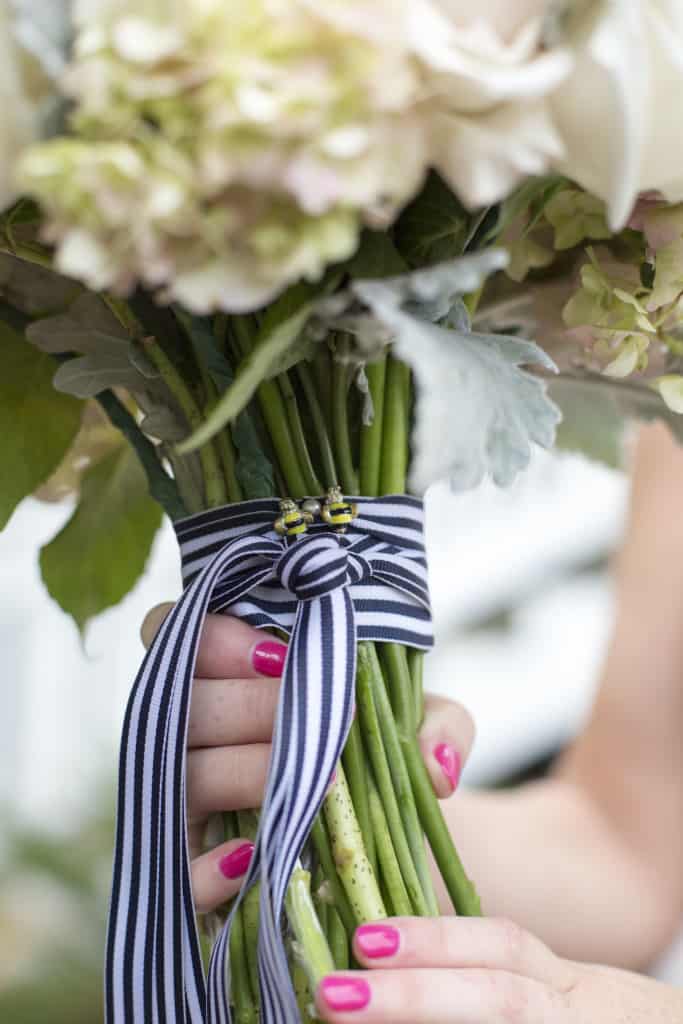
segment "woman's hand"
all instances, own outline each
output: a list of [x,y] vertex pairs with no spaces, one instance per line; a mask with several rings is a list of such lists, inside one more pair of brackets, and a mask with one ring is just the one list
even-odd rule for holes
[[371,972],[347,972],[332,974],[322,981],[315,996],[320,1016],[331,1024],[598,1024],[679,1024],[683,1019],[683,992],[634,974],[604,967],[579,964],[558,958],[537,938],[507,920],[450,918],[432,919],[394,919],[360,927],[354,937],[355,958]]
[[[239,889],[254,847],[247,839],[234,839],[202,854],[207,821],[213,813],[258,808],[262,802],[270,756],[270,743],[287,648],[284,644],[234,618],[223,615],[208,615],[202,632],[192,698],[188,738],[187,781],[187,801],[193,889],[197,911],[204,914],[230,899]],[[437,795],[443,799],[453,793],[475,737],[470,715],[460,706],[442,698],[428,698],[419,742]],[[143,642],[148,647],[172,606],[166,603],[149,611],[141,630]]]

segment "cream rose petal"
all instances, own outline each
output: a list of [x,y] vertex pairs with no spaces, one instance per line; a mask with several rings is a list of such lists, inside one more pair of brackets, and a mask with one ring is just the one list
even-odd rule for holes
[[583,17],[576,22],[570,36],[574,58],[574,71],[551,98],[552,108],[567,154],[557,168],[608,203],[610,226],[616,230],[626,225],[639,193],[659,188],[671,201],[683,198],[683,137],[679,125],[678,97],[683,87],[683,8],[672,0],[603,0],[587,6]]
[[432,120],[434,163],[437,169],[469,207],[478,207],[493,203],[509,193],[525,176],[542,174],[550,161],[559,157],[562,151],[560,142],[543,104],[504,105],[485,115],[470,117],[466,115],[436,113]]

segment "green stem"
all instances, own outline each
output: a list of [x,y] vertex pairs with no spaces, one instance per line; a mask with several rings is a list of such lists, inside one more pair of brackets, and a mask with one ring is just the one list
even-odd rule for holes
[[333,451],[324,415],[316,391],[311,371],[305,362],[300,362],[296,367],[298,375],[308,406],[316,436],[321,464],[326,488],[332,488],[338,483],[338,479]]
[[[144,351],[160,374],[182,411],[192,432],[199,428],[203,421],[202,413],[192,394],[173,364],[154,337],[146,337],[142,343]],[[216,451],[211,444],[207,443],[200,448],[198,453],[201,462],[208,508],[226,504],[227,498],[221,468]]]
[[399,863],[396,855],[382,802],[374,780],[369,779],[369,806],[381,870],[381,876],[386,888],[391,906],[392,916],[411,916],[413,912],[413,907],[402,877]]
[[290,430],[304,479],[307,494],[313,496],[321,495],[324,487],[317,477],[310,455],[300,415],[295,392],[288,374],[285,372],[279,375],[278,380],[284,401]]
[[406,484],[409,450],[409,415],[408,404],[410,372],[406,365],[390,356],[387,361],[384,397],[384,411],[379,494],[405,493]]
[[375,647],[371,647],[369,653],[372,665],[373,695],[382,733],[382,738],[389,762],[394,789],[397,794],[404,827],[413,860],[428,909],[428,914],[438,916],[439,910],[421,825],[409,775],[402,751],[401,736],[415,737],[411,680],[408,672],[405,647],[395,644],[384,644],[380,646],[381,660],[385,665],[393,694],[401,701],[401,710],[397,714],[397,707],[390,702],[381,665]]
[[377,870],[377,864],[373,831],[371,826],[367,786],[368,774],[368,768],[360,730],[360,724],[356,716],[351,727],[342,759],[352,800],[366,851],[375,871]]
[[418,731],[423,724],[425,707],[424,696],[424,652],[412,647],[407,652],[408,664],[412,686],[414,713],[414,720]]
[[315,820],[311,833],[311,837],[314,845],[327,883],[331,889],[334,903],[338,910],[347,931],[353,931],[356,921],[352,908],[338,875],[324,819],[320,814]]
[[[415,913],[420,916],[430,916],[430,907],[424,894],[411,849],[416,843],[409,843],[389,762],[383,741],[379,710],[375,702],[376,675],[380,670],[374,645],[365,642],[358,645],[357,701],[364,738],[384,808],[394,848],[400,867],[403,879]],[[396,902],[395,894],[391,891],[392,901]],[[423,838],[420,830],[419,839]]]
[[244,500],[244,494],[236,472],[236,465],[237,461],[234,446],[228,429],[222,429],[213,438],[223,471],[226,490],[227,500],[231,502],[239,502]]
[[[243,898],[241,909],[245,939],[246,962],[252,991],[254,995],[258,1000],[259,988],[258,965],[258,936],[260,892],[260,883],[253,885]],[[238,832],[240,837],[255,841],[258,823],[257,815],[251,811],[237,811]]]
[[286,906],[287,916],[296,941],[296,954],[306,971],[311,990],[315,991],[322,978],[335,970],[334,961],[324,933],[316,913],[311,892],[311,875],[299,865],[293,873],[288,886],[286,898]]
[[234,914],[230,938],[231,980],[231,994],[235,1009],[236,1024],[257,1024],[258,1014],[256,1003],[251,987],[247,966],[245,948],[245,934],[241,906]]
[[337,778],[324,802],[324,813],[329,832],[333,855],[338,874],[352,907],[357,923],[383,919],[387,916],[373,869],[365,850],[349,792],[343,767],[340,763],[337,768]]
[[297,1002],[301,1019],[300,1024],[313,1024],[314,1019],[311,1015],[313,1008],[313,998],[310,989],[306,972],[300,962],[294,956],[290,961],[291,974]]
[[328,928],[330,949],[332,954],[336,970],[340,971],[347,970],[349,966],[349,939],[337,909],[333,906],[329,907],[329,921]]
[[170,444],[162,444],[161,448],[173,471],[173,477],[185,507],[190,515],[203,511],[205,506],[204,501],[204,487],[201,466],[196,452],[181,457]]
[[[313,371],[315,378],[316,392],[319,397],[321,410],[326,422],[329,436],[334,436],[332,412],[333,408],[332,393],[332,359],[329,347],[326,342],[322,342],[318,347],[313,363]],[[335,484],[340,482],[337,477]]]
[[340,478],[338,482],[347,495],[358,495],[359,485],[351,450],[348,415],[349,365],[345,357],[348,357],[349,349],[348,339],[343,338],[338,342],[337,357],[333,363],[332,386],[332,398],[335,447]]
[[281,392],[276,380],[262,382],[258,390],[259,407],[268,432],[281,470],[284,476],[289,496],[293,498],[303,498],[307,492],[307,485],[299,464]]
[[360,464],[360,494],[367,496],[375,496],[379,495],[384,411],[384,398],[386,371],[386,357],[383,356],[379,361],[365,365],[365,370],[373,404],[374,414],[372,423],[361,427]]
[[428,839],[433,854],[442,876],[457,914],[461,916],[481,916],[481,905],[473,883],[469,880],[455,848],[451,834],[444,819],[417,741],[416,737],[402,737],[401,742],[421,822]]

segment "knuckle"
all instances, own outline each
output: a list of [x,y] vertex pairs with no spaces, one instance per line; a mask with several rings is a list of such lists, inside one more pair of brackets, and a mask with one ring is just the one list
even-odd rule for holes
[[496,929],[500,946],[502,950],[504,963],[509,967],[516,968],[523,966],[527,958],[529,947],[529,938],[525,930],[514,921],[507,919],[497,919],[494,925]]

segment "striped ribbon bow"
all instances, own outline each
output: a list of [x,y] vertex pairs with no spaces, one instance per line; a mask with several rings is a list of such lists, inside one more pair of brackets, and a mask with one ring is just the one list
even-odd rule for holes
[[264,1024],[293,1024],[299,1017],[282,938],[281,919],[287,884],[324,796],[352,722],[357,640],[398,642],[426,650],[433,643],[423,536],[422,502],[407,496],[355,499],[358,514],[344,535],[319,521],[297,540],[282,539],[273,529],[280,505],[275,499],[250,501],[194,515],[175,524],[183,562],[184,591],[146,655],[134,685],[125,716],[121,748],[117,832],[106,960],[106,1024],[230,1024],[228,951],[231,914],[213,949],[207,988],[202,967],[191,888],[185,805],[185,753],[192,682],[202,624],[207,612],[230,612],[258,628],[277,627],[290,635],[273,738],[271,761],[254,854],[241,892],[261,881],[258,961],[261,993],[261,1019]]

